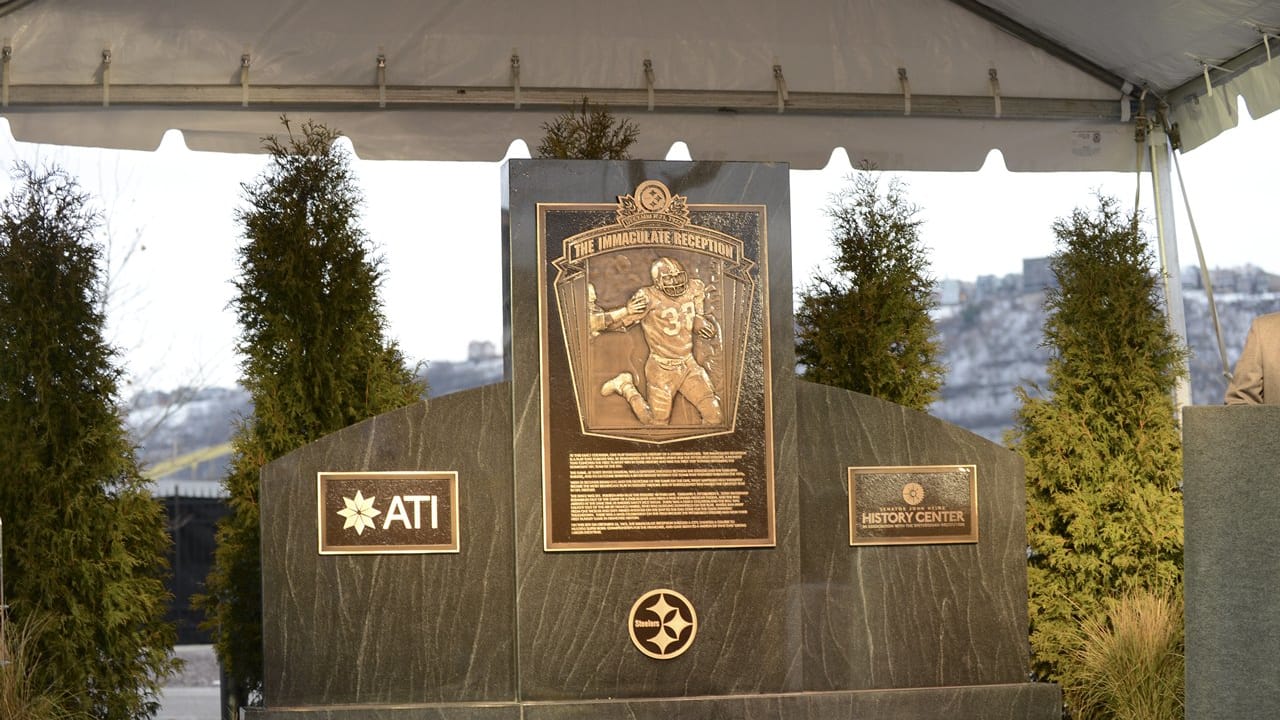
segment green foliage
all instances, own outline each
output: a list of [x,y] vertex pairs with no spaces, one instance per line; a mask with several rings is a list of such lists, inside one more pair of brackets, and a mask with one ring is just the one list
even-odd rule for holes
[[232,303],[241,327],[242,384],[251,395],[255,412],[236,429],[231,467],[225,481],[232,511],[219,526],[215,563],[206,584],[207,593],[195,601],[207,614],[205,626],[214,634],[217,653],[241,703],[260,690],[262,677],[258,483],[259,472],[266,463],[348,425],[419,400],[425,391],[395,343],[384,339],[385,322],[377,295],[382,270],[357,219],[361,199],[347,154],[334,145],[340,134],[317,123],[305,122],[296,136],[287,121],[288,143],[270,137],[264,141],[271,162],[261,178],[243,187],[246,206],[236,213],[246,239],[239,249],[238,295]]
[[0,488],[0,512],[5,530],[4,578],[15,624],[29,629],[23,648],[41,660],[29,669],[31,687],[65,697],[67,710],[110,720],[153,716],[160,683],[177,668],[171,650],[177,633],[163,621],[169,596],[163,584],[169,543],[162,507],[147,491],[119,413],[118,386],[121,371],[113,366],[113,351],[103,339],[104,319],[99,311],[101,247],[93,240],[99,221],[75,181],[64,172],[18,166],[14,192],[0,204],[0,406],[0,465],[6,473]]
[[1080,622],[1103,610],[1103,600],[1144,588],[1164,590],[1180,586],[1182,565],[1181,450],[1173,400],[1175,385],[1184,370],[1185,351],[1166,323],[1150,254],[1135,217],[1123,216],[1114,198],[1101,197],[1093,214],[1079,208],[1053,226],[1060,246],[1051,263],[1060,287],[1047,292],[1044,343],[1051,351],[1047,397],[1018,387],[1020,403],[1009,445],[1025,459],[1028,497],[1029,607],[1034,671],[1046,679],[1068,678],[1069,650]]
[[1067,704],[1078,720],[1181,720],[1183,713],[1185,674],[1184,656],[1183,605],[1179,596],[1144,590],[1137,590],[1118,599],[1108,599],[1105,611],[1094,614],[1083,621],[1068,664]]
[[797,314],[797,359],[804,367],[805,380],[853,390],[923,411],[938,395],[945,373],[930,311],[935,305],[933,279],[929,276],[926,250],[919,235],[918,208],[908,201],[902,182],[892,178],[882,192],[879,175],[866,165],[849,179],[851,184],[833,196],[826,212],[831,221],[831,233],[836,252],[828,269],[817,271],[808,287],[802,290]]
[[638,128],[631,120],[615,118],[607,106],[592,104],[584,97],[579,111],[570,111],[541,126],[545,134],[536,152],[537,158],[625,160],[629,158],[628,150],[638,137]]
[[90,720],[91,716],[82,711],[75,710],[72,694],[68,689],[42,686],[37,678],[37,670],[41,665],[37,644],[40,636],[47,631],[50,621],[48,617],[28,616],[19,624],[0,623],[0,718],[7,720]]

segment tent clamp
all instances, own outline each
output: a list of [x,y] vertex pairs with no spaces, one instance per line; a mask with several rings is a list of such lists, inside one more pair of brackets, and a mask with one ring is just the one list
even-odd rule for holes
[[1206,94],[1209,98],[1214,96],[1214,89],[1210,75],[1210,70],[1216,70],[1224,73],[1229,76],[1232,70],[1217,64],[1211,63],[1200,57],[1188,52],[1184,55],[1193,59],[1200,65],[1206,89]]
[[379,108],[386,108],[386,73],[387,61],[385,53],[381,52],[376,56],[376,70],[379,95]]
[[911,116],[911,91],[907,71],[905,67],[898,67],[897,73],[902,91],[903,99],[903,116]]
[[243,107],[248,107],[249,103],[249,72],[251,61],[250,53],[246,52],[241,55],[240,62],[241,105]]
[[112,50],[108,47],[102,50],[101,72],[102,84],[102,107],[110,107],[110,67],[112,59]]
[[775,81],[777,96],[777,113],[782,114],[789,96],[785,79],[783,74],[782,67],[776,60],[773,66],[773,74]]
[[1261,35],[1262,41],[1265,49],[1266,63],[1272,61],[1272,52],[1270,44],[1270,39],[1275,39],[1280,40],[1280,28],[1266,26],[1250,21],[1245,20],[1244,23],[1250,26]]
[[988,74],[991,93],[993,100],[994,117],[999,119],[1002,115],[1002,103],[1000,87],[996,68],[989,68]]
[[1151,126],[1151,119],[1144,114],[1140,114],[1133,118],[1134,126],[1134,137],[1135,143],[1145,146]]
[[511,79],[513,90],[514,108],[518,110],[521,108],[520,62],[520,56],[514,47],[512,53],[510,60],[511,70]]
[[655,79],[655,74],[652,60],[646,57],[643,62],[643,73],[645,78],[647,90],[647,111],[654,111]]

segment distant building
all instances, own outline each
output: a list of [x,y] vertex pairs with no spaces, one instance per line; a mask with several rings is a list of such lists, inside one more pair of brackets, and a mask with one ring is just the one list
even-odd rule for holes
[[1048,289],[1057,287],[1057,281],[1051,267],[1051,258],[1045,257],[1038,258],[1027,258],[1023,260],[1022,287],[1023,292],[1038,292]]
[[477,362],[501,357],[500,353],[497,353],[494,342],[487,341],[471,341],[468,346],[468,362]]
[[950,306],[962,304],[968,299],[968,294],[966,290],[967,283],[953,279],[944,279],[937,284],[937,294],[939,306]]
[[1212,286],[1214,291],[1220,293],[1231,293],[1244,292],[1241,289],[1241,270],[1238,268],[1212,268],[1209,273]]
[[1280,288],[1280,277],[1268,273],[1264,270],[1248,263],[1241,271],[1237,291],[1246,294],[1259,294],[1273,292]]
[[999,287],[999,278],[994,275],[982,275],[977,278],[975,284],[975,300],[982,300],[992,297],[997,294]]
[[[1224,268],[1212,268],[1209,272],[1209,280],[1215,293],[1235,293],[1249,295],[1280,292],[1280,276],[1272,274],[1258,267],[1248,264],[1242,267]],[[1199,290],[1204,290],[1203,274],[1198,266],[1185,266],[1181,273],[1181,280],[1184,288]]]

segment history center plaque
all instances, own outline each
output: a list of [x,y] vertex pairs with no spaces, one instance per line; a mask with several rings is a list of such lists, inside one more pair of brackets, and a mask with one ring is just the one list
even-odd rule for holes
[[976,465],[952,465],[943,466],[849,467],[848,474],[850,545],[933,544],[976,543],[978,539]]
[[647,180],[615,203],[539,203],[538,230],[545,549],[562,550],[771,546],[775,543],[765,205],[692,204],[658,180]]

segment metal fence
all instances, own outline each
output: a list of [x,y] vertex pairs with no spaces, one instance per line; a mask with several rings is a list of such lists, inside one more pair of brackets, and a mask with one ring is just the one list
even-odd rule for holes
[[178,644],[204,644],[212,642],[209,634],[199,628],[204,614],[191,607],[192,596],[203,592],[205,580],[213,563],[216,523],[230,511],[224,497],[182,495],[176,493],[159,498],[165,507],[172,543],[169,559],[172,572],[168,588],[172,597],[166,618],[177,626]]

